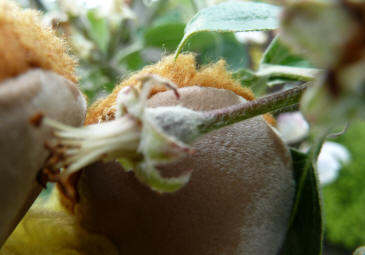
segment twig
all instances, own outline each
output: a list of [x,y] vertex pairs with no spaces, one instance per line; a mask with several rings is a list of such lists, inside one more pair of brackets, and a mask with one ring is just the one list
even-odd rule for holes
[[209,111],[205,113],[206,120],[199,127],[200,133],[206,133],[219,128],[253,117],[270,112],[274,111],[293,105],[298,104],[300,98],[305,89],[311,84],[307,83],[291,89],[260,98],[256,100],[235,105],[227,108]]

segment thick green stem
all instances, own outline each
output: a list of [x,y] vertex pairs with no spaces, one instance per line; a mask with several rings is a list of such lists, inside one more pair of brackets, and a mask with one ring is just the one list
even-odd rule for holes
[[308,86],[308,84],[304,84],[288,90],[260,98],[256,100],[243,103],[222,109],[215,110],[209,111],[204,113],[204,122],[198,126],[199,132],[200,134],[207,133],[213,130],[247,119],[263,114],[281,109],[298,103],[301,96],[303,92]]

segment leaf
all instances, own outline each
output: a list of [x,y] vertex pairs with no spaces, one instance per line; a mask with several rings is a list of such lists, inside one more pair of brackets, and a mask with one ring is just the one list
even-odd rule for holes
[[260,62],[259,70],[255,72],[245,69],[240,69],[233,75],[238,79],[240,79],[243,86],[246,86],[251,88],[257,96],[262,95],[266,90],[267,86],[271,87],[276,85],[301,81],[312,81],[322,71],[319,69],[313,68],[311,64],[305,59],[299,56],[292,54],[288,48],[276,37],[273,40],[265,52]]
[[266,50],[262,59],[260,63],[259,69],[256,73],[256,75],[261,76],[267,76],[268,80],[268,85],[277,85],[279,80],[281,83],[300,81],[312,81],[320,73],[320,69],[313,68],[313,66],[305,59],[297,55],[292,54],[289,48],[282,44],[278,37],[274,38],[274,39]]
[[146,46],[158,47],[167,49],[169,51],[174,51],[183,37],[184,35],[184,30],[186,22],[182,16],[180,9],[175,9],[168,12],[162,16],[156,19],[151,26],[147,27],[144,33],[144,42]]
[[[320,255],[322,251],[323,231],[323,222],[322,217],[320,193],[316,171],[313,167],[313,159],[316,158],[319,153],[320,145],[313,147],[309,154],[304,154],[298,151],[294,150],[291,151],[293,160],[295,178],[297,183],[297,188],[295,201],[291,217],[291,221],[285,242],[281,250],[280,255],[309,255]],[[321,142],[317,144],[322,144],[322,140]]]
[[[228,69],[233,70],[248,66],[248,55],[246,47],[237,40],[233,33],[223,33],[201,32],[202,33],[195,34],[190,38],[189,43],[185,45],[185,49],[192,52],[196,52],[198,56],[197,60],[199,64],[206,64],[217,61],[221,59],[225,59],[228,65]],[[152,28],[147,29],[144,34],[144,41],[146,46],[149,46],[163,48],[169,51],[176,49],[184,34],[185,23],[181,17],[179,18],[177,12],[172,12],[160,18],[153,24]]]
[[188,39],[194,34],[205,31],[220,32],[237,32],[246,31],[269,30],[278,28],[278,23],[280,11],[279,7],[272,5],[263,3],[230,1],[214,6],[206,8],[201,10],[190,20],[185,29],[185,34],[178,47],[175,54],[175,58],[178,56]]
[[234,71],[249,65],[248,60],[247,47],[238,42],[233,33],[221,33],[203,32],[192,36],[185,48],[189,51],[197,53],[197,60],[199,64],[207,64],[218,61],[223,58],[227,63],[229,70]]
[[110,36],[109,29],[106,19],[99,17],[98,17],[96,9],[92,9],[87,12],[87,18],[89,26],[88,32],[90,37],[93,39],[101,51],[105,54],[107,53],[110,40]]
[[141,69],[143,66],[143,60],[140,51],[135,51],[137,52],[132,52],[132,53],[125,56],[120,62],[122,64],[126,64],[128,70],[136,71]]
[[319,69],[313,68],[292,67],[288,66],[272,65],[268,65],[264,64],[266,65],[261,65],[259,70],[256,73],[256,75],[261,76],[266,76],[271,79],[283,78],[285,79],[299,81],[311,81],[315,79],[321,72]]
[[167,23],[147,29],[144,35],[144,38],[146,46],[150,46],[162,48],[166,48],[167,50],[172,51],[177,47],[181,39],[183,38],[185,25],[184,23]]
[[254,72],[248,69],[244,68],[243,68],[233,73],[233,77],[236,79],[241,81],[242,86],[250,88],[257,97],[262,96],[266,93],[266,91],[268,79],[267,77],[260,77]]
[[275,37],[265,51],[265,52],[261,60],[260,65],[266,64],[275,65],[280,65],[296,67],[306,67],[310,68],[313,67],[311,63],[307,60],[304,58],[293,53],[290,49],[290,48],[283,44],[279,38]]

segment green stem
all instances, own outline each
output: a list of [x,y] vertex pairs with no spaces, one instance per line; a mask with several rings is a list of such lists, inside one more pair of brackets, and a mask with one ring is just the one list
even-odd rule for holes
[[210,111],[204,113],[204,123],[199,125],[198,129],[200,134],[204,134],[216,129],[247,119],[263,114],[281,109],[298,103],[301,96],[303,92],[310,84],[304,84],[288,90],[260,98],[256,100],[243,103],[231,106],[223,109],[219,109]]
[[296,67],[284,66],[280,65],[276,65],[262,64],[259,69],[255,74],[260,77],[276,77],[289,78],[302,81],[311,81],[315,79],[321,72],[321,70],[316,68]]

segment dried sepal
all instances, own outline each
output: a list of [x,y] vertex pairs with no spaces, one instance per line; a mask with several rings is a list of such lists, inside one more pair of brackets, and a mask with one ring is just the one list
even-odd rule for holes
[[127,162],[128,167],[134,170],[138,179],[149,186],[153,189],[160,192],[173,192],[185,185],[189,179],[190,173],[185,173],[181,176],[169,178],[162,177],[156,167],[160,164],[167,163],[178,159],[191,152],[189,146],[178,140],[179,139],[170,135],[160,128],[152,116],[151,111],[146,111],[146,102],[150,94],[152,87],[156,85],[162,85],[172,89],[178,98],[176,86],[167,80],[155,75],[145,75],[140,77],[141,87],[127,87],[120,91],[118,96],[116,105],[117,111],[116,119],[111,121],[90,125],[79,128],[75,128],[67,126],[50,119],[45,119],[44,124],[50,126],[55,129],[54,135],[56,138],[55,145],[51,146],[52,155],[48,160],[50,168],[58,169],[62,169],[60,181],[65,180],[71,174],[94,162],[101,160],[108,161],[117,159],[123,165]]

